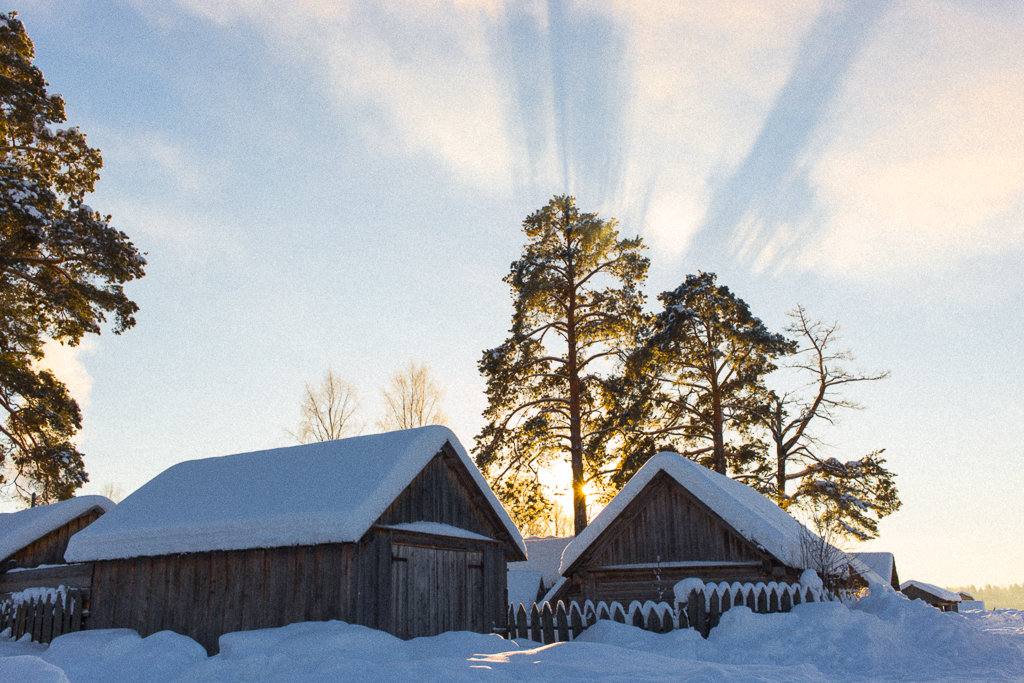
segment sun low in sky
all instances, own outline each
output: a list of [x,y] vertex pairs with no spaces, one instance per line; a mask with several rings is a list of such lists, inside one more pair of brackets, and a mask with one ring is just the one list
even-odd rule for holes
[[[360,389],[369,414],[390,375],[413,359],[429,366],[444,387],[449,424],[468,446],[482,425],[483,385],[475,367],[481,352],[505,339],[512,307],[503,277],[522,247],[521,220],[556,194],[574,194],[581,209],[620,219],[620,233],[645,237],[652,264],[646,292],[651,299],[698,270],[713,271],[775,331],[798,303],[816,318],[840,321],[844,341],[865,371],[891,370],[891,378],[850,392],[864,407],[821,436],[843,460],[883,447],[905,502],[869,549],[894,551],[901,576],[947,585],[1020,582],[1024,550],[1017,539],[1024,508],[1020,438],[1024,370],[1018,358],[1024,331],[1024,11],[1020,4],[942,1],[734,3],[406,2],[39,2],[16,8],[36,46],[38,64],[105,163],[93,204],[147,253],[147,276],[128,290],[141,307],[135,330],[56,354],[86,412],[81,444],[92,479],[85,493],[114,482],[129,491],[180,460],[287,445],[305,387],[330,368]],[[287,461],[266,477],[287,477]]]

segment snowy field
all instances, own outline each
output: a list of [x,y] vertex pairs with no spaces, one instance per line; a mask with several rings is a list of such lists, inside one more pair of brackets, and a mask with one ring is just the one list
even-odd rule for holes
[[833,603],[801,604],[788,614],[756,615],[743,607],[731,609],[706,641],[690,629],[658,635],[613,622],[601,621],[573,642],[545,646],[472,633],[453,633],[404,641],[378,631],[339,622],[302,623],[275,629],[227,634],[221,638],[221,653],[211,658],[191,639],[166,631],[143,638],[128,630],[87,631],[59,637],[48,647],[24,641],[0,640],[0,681],[232,681],[255,680],[335,681],[340,680],[564,680],[807,681],[1024,681],[1024,610],[947,614],[889,591],[865,598],[851,608]]

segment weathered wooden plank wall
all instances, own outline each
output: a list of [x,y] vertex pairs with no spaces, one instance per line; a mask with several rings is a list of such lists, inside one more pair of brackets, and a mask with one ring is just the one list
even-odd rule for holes
[[487,632],[504,626],[505,554],[499,542],[445,537],[381,528],[373,530],[361,543],[227,551],[99,561],[93,567],[93,607],[89,628],[131,627],[144,636],[166,628],[190,636],[215,653],[219,635],[232,631],[276,627],[299,621],[338,619],[385,630],[403,637],[430,635],[453,629]]
[[320,546],[302,546],[147,557],[95,562],[93,573],[93,607],[89,622],[90,628],[126,627],[134,629],[144,636],[167,628],[188,635],[215,653],[219,635],[229,631],[280,626],[295,621],[333,619],[355,621],[349,587],[351,573],[341,569],[350,565],[355,544],[332,544]]

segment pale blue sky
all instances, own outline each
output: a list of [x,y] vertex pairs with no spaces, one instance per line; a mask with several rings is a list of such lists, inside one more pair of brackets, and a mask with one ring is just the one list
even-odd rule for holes
[[1024,228],[1024,9],[1016,2],[560,3],[255,2],[254,1],[23,2],[19,8],[53,92],[64,94],[71,119],[105,155],[103,178],[91,202],[149,254],[148,276],[128,290],[141,306],[137,328],[120,338],[107,334],[53,360],[66,369],[86,412],[81,441],[95,492],[110,481],[131,490],[179,460],[284,445],[296,421],[303,385],[332,368],[358,386],[371,423],[387,376],[413,358],[429,365],[444,385],[450,424],[468,447],[482,423],[483,386],[475,367],[481,351],[506,337],[511,303],[502,278],[522,247],[520,221],[556,193],[575,193],[582,208],[619,218],[623,234],[642,234],[651,248],[650,299],[697,270],[712,270],[776,330],[798,302],[819,319],[837,319],[862,369],[891,369],[892,378],[850,393],[867,406],[822,435],[844,459],[884,446],[905,502],[870,548],[894,551],[901,576],[943,584],[1023,581],[1024,474],[1019,446]]

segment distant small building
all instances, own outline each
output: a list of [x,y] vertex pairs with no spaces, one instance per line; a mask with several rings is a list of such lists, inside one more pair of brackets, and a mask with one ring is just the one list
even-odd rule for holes
[[166,628],[189,636],[215,653],[220,635],[227,632],[281,626],[292,622],[336,619],[384,630],[402,637],[426,636],[449,630],[488,632],[505,625],[506,562],[527,559],[521,535],[454,434],[444,426],[423,428],[180,463],[158,475],[97,522],[72,538],[66,554],[70,560],[94,562],[89,628],[132,628],[144,636]]
[[[12,592],[28,588],[75,584],[74,571],[69,572],[65,564],[64,554],[71,536],[88,526],[113,507],[114,503],[104,496],[89,495],[0,515],[0,592]],[[88,575],[76,582],[88,585]]]
[[959,612],[974,610],[985,611],[984,601],[975,599],[972,595],[961,591],[957,593],[961,598],[958,608]]
[[959,611],[959,605],[962,599],[960,594],[948,590],[935,585],[915,580],[909,580],[901,584],[900,589],[908,598],[922,600],[942,611],[950,611],[955,612]]
[[804,568],[814,563],[807,561],[807,544],[817,537],[782,509],[750,487],[705,468],[675,453],[661,453],[651,458],[604,509],[565,549],[561,557],[558,583],[546,594],[545,600],[671,600],[673,586],[683,579],[698,578],[704,581],[797,582]]
[[853,584],[866,586],[874,581],[890,586],[896,591],[900,591],[900,583],[893,554],[889,552],[857,552],[849,554],[851,559],[850,565],[855,575]]

